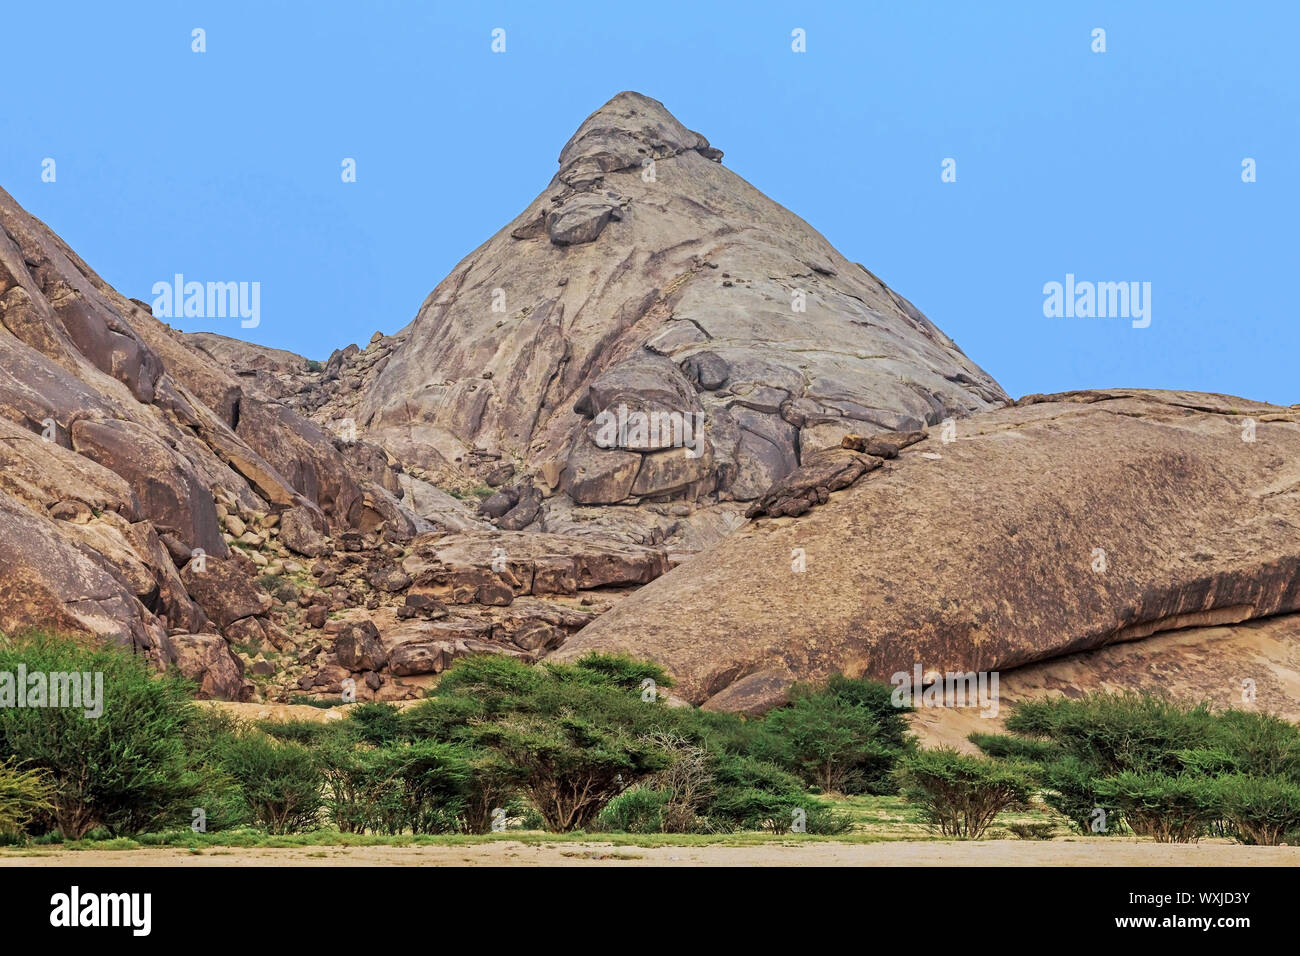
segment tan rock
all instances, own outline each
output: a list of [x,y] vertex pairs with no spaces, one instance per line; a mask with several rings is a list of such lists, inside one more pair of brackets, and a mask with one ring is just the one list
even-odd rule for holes
[[[566,660],[589,651],[622,651],[659,661],[679,680],[682,697],[702,704],[753,674],[775,670],[803,680],[838,672],[887,679],[920,663],[929,671],[1002,669],[1181,628],[1300,610],[1300,541],[1291,531],[1300,521],[1300,411],[1216,395],[1114,390],[1032,398],[958,423],[957,440],[944,444],[935,434],[800,518],[757,521],[642,589],[569,639],[556,656]],[[1256,420],[1255,442],[1242,441],[1244,419]]]

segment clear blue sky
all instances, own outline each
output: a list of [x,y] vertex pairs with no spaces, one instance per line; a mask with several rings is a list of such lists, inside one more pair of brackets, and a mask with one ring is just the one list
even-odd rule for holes
[[[599,3],[253,2],[56,3],[6,3],[3,22],[6,91],[0,111],[0,183],[124,293],[150,301],[152,284],[181,271],[191,278],[261,282],[262,325],[245,332],[236,320],[175,321],[189,331],[202,327],[323,358],[335,347],[401,328],[456,261],[516,215],[551,179],[559,150],[584,117],[621,89],[654,96],[726,153],[724,163],[803,218],[913,301],[1013,394],[1118,385],[1223,391],[1287,404],[1300,402],[1297,217],[1300,212],[1300,3],[1149,3]],[[1042,285],[1070,273],[1082,280],[1151,282],[1152,325],[1138,330],[1125,319],[1044,318]],[[357,183],[340,182],[342,158],[357,159]],[[206,29],[207,53],[191,53],[192,28]],[[1242,158],[1256,159],[1258,182],[1241,182]],[[1092,53],[1091,30],[1105,28],[1107,53]],[[791,30],[806,30],[807,53],[791,52]],[[506,53],[490,52],[494,27],[506,29]],[[43,158],[57,160],[57,182],[41,182]],[[957,182],[940,182],[945,157],[957,160]]]

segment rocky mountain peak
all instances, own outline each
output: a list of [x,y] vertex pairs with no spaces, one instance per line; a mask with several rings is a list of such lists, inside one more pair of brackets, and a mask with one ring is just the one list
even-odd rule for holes
[[561,151],[558,181],[576,188],[596,182],[606,173],[648,168],[651,162],[694,150],[709,159],[720,161],[723,152],[713,148],[703,136],[686,128],[658,101],[635,92],[627,91],[618,94],[586,119]]
[[[588,117],[560,152],[560,171],[520,215],[467,257],[435,289],[411,324],[393,337],[390,355],[372,365],[339,410],[398,459],[427,468],[497,469],[504,461],[546,500],[530,519],[547,531],[570,520],[572,507],[627,505],[639,509],[681,502],[690,511],[755,500],[819,448],[837,445],[844,435],[914,428],[1005,404],[1006,393],[913,306],[860,265],[842,256],[820,233],[720,164],[721,152],[679,122],[662,103],[638,93],[624,91]],[[618,415],[661,415],[677,432],[648,441],[602,441],[601,424]],[[672,516],[649,534],[670,535],[693,523]]]

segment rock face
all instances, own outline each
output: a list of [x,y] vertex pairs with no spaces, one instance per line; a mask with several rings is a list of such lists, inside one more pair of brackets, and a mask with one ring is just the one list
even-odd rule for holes
[[1209,701],[1216,707],[1258,710],[1300,724],[1300,615],[1290,614],[1222,626],[1194,627],[1024,666],[1000,675],[998,711],[981,716],[980,708],[926,707],[910,715],[912,729],[927,746],[947,745],[973,753],[978,750],[967,738],[972,733],[1004,733],[1004,722],[1019,702],[1064,694],[1073,696],[1088,691],[1152,693],[1192,702]]
[[376,449],[335,443],[319,427],[218,364],[152,317],[147,308],[113,290],[47,228],[0,189],[0,632],[45,628],[87,635],[133,647],[160,666],[175,664],[208,695],[239,696],[250,691],[228,642],[282,637],[264,615],[268,601],[252,580],[267,560],[259,551],[278,530],[279,513],[291,510],[306,552],[325,534],[364,531],[406,540],[429,526],[399,505],[396,475],[376,473]]
[[701,557],[687,561],[581,631],[557,653],[565,659],[591,651],[624,651],[658,660],[679,680],[681,694],[693,702],[755,710],[758,690],[773,704],[788,682],[840,672],[886,679],[919,663],[928,672],[1000,670],[1184,627],[1220,625],[1300,610],[1300,408],[1281,408],[1218,395],[1116,390],[1032,397],[957,423],[953,442],[942,441],[939,429],[799,518],[759,518]]
[[[392,339],[365,349],[373,356],[340,386],[352,402],[336,400],[329,414],[354,416],[363,433],[409,464],[483,466],[484,476],[511,458],[546,492],[592,506],[660,500],[753,501],[818,448],[838,445],[843,434],[915,428],[1004,404],[1004,391],[916,309],[861,266],[845,259],[815,230],[721,165],[721,152],[678,122],[659,102],[636,93],[620,93],[585,121],[560,152],[560,169],[545,190],[512,222],[465,259],[431,294],[412,324]],[[631,424],[610,444],[599,425],[622,412]],[[274,355],[249,360],[255,372],[274,363]]]

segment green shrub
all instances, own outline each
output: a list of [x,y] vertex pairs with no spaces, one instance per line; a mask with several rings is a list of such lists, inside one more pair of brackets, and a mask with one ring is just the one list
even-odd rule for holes
[[1211,744],[1216,750],[1231,755],[1232,769],[1243,774],[1269,777],[1280,776],[1300,785],[1300,727],[1276,716],[1243,710],[1229,709],[1217,714],[1213,729]]
[[894,793],[893,769],[899,756],[907,750],[905,709],[893,707],[889,686],[837,677],[820,686],[797,685],[792,689],[790,705],[768,713],[751,751],[761,758],[782,767],[825,792],[862,793]]
[[23,769],[15,757],[0,761],[0,834],[8,835],[21,834],[36,814],[50,811],[53,807],[51,787],[42,771],[37,769]]
[[1128,825],[1137,834],[1151,837],[1158,842],[1191,842],[1201,835],[1212,821],[1222,814],[1212,778],[1194,774],[1172,775],[1152,772],[1141,773],[1125,772],[1095,781],[1095,790],[1101,798],[1112,802],[1121,810]]
[[1243,842],[1250,844],[1275,845],[1285,841],[1288,835],[1300,829],[1300,786],[1284,776],[1248,776],[1241,773],[1220,777],[1213,783],[1218,808],[1237,830]]
[[649,736],[675,720],[671,709],[641,700],[639,685],[644,675],[663,672],[636,667],[622,658],[588,657],[584,666],[552,664],[537,667],[503,657],[484,656],[464,659],[444,674],[432,698],[405,715],[406,728],[418,737],[458,744],[471,754],[471,788],[464,823],[471,830],[488,827],[491,809],[517,788],[527,795],[552,830],[565,831],[587,827],[609,799],[667,763],[667,757]]
[[1126,830],[1122,811],[1113,801],[1100,795],[1095,785],[1101,773],[1095,765],[1071,755],[1066,755],[1047,765],[1042,772],[1047,789],[1042,794],[1043,801],[1050,807],[1065,816],[1081,834],[1105,836],[1118,834]]
[[388,833],[408,831],[417,834],[457,832],[463,814],[469,769],[465,754],[457,746],[430,741],[420,741],[413,744],[399,744],[373,751],[375,776],[382,781],[380,799],[376,801],[378,820],[375,828]]
[[[196,718],[186,729],[185,748],[195,765],[200,781],[199,788],[193,799],[193,808],[202,811],[202,832],[213,832],[246,826],[252,822],[252,814],[237,782],[221,765],[221,753],[226,744],[241,731],[241,724],[232,715],[212,707],[198,707]],[[195,816],[192,808],[190,822],[193,826]]]
[[469,833],[486,833],[492,829],[493,815],[497,808],[508,811],[518,804],[517,796],[523,777],[521,769],[508,762],[499,752],[463,745],[462,750],[468,772],[464,790],[461,829]]
[[348,732],[364,743],[379,746],[406,739],[407,731],[406,723],[402,718],[401,711],[392,704],[381,702],[366,702],[357,705],[349,710],[345,723]]
[[257,731],[249,731],[223,739],[217,750],[219,765],[237,784],[249,811],[253,823],[275,835],[313,829],[318,826],[322,800],[323,777],[312,751],[298,744],[276,740]]
[[1007,829],[1019,839],[1028,840],[1049,840],[1054,836],[1055,825],[1050,822],[1027,822],[1025,823],[1012,823],[1007,825]]
[[978,839],[992,823],[997,814],[1005,810],[1023,808],[1032,793],[1034,782],[1031,769],[1015,762],[963,755],[950,748],[919,751],[903,760],[898,771],[902,793],[911,802],[920,806],[924,820],[944,835],[965,839]]
[[725,755],[717,761],[715,772],[717,792],[707,805],[707,817],[721,829],[765,829],[780,833],[789,831],[798,811],[806,812],[813,799],[805,791],[798,778],[776,766],[753,757]]
[[668,794],[648,786],[637,786],[612,798],[596,819],[596,828],[601,832],[622,832],[639,834],[658,833],[664,830],[663,811],[668,799]]
[[1061,756],[1060,747],[1051,741],[1043,741],[1009,735],[981,733],[976,732],[969,735],[967,739],[988,756],[1001,759],[1014,759],[1037,763],[1051,762]]
[[666,765],[665,756],[660,748],[611,721],[591,708],[546,719],[540,716],[513,716],[477,726],[475,736],[477,745],[500,755],[504,763],[518,770],[521,787],[545,820],[547,828],[558,833],[587,828],[607,802],[640,778]]
[[40,770],[53,789],[51,822],[68,839],[79,839],[96,826],[104,826],[114,836],[187,823],[202,782],[185,744],[185,732],[197,715],[188,683],[174,676],[154,676],[145,661],[120,648],[102,647],[90,650],[67,638],[34,635],[19,639],[0,639],[0,672],[16,672],[21,663],[31,672],[87,672],[102,675],[102,714],[87,718],[83,709],[54,707],[32,708],[0,707],[0,751],[23,762],[26,769]]
[[385,791],[386,775],[373,750],[359,748],[344,734],[319,744],[313,752],[324,785],[322,804],[333,826],[342,832],[359,833],[379,829],[388,809],[379,805],[390,797]]
[[1178,774],[1184,769],[1179,753],[1206,747],[1212,741],[1215,718],[1206,704],[1189,707],[1154,695],[1098,693],[1075,699],[1062,698],[1019,703],[1005,724],[1012,733],[1055,741],[1065,753],[1097,767],[1103,777],[1125,772]]
[[567,668],[553,669],[553,673],[562,676],[566,674],[591,675],[599,685],[641,690],[645,681],[653,681],[657,687],[666,688],[673,686],[673,682],[664,669],[658,665],[644,661],[638,661],[625,655],[602,654],[593,652],[586,655],[576,661],[572,669]]
[[340,735],[342,722],[336,721],[329,722],[297,719],[283,721],[263,720],[254,722],[253,726],[264,733],[279,740],[301,744],[313,748],[325,745],[330,740]]

